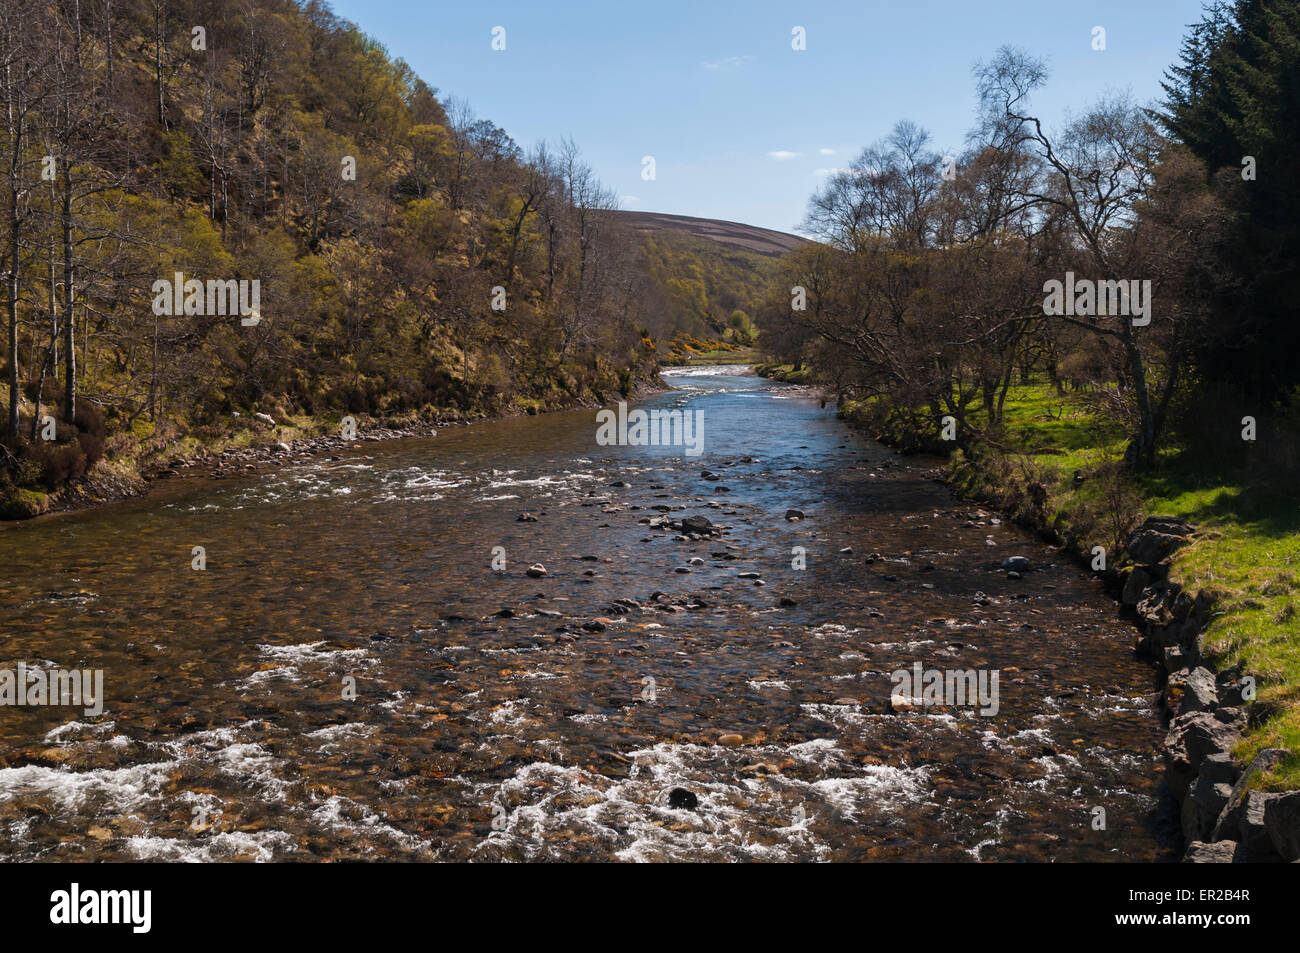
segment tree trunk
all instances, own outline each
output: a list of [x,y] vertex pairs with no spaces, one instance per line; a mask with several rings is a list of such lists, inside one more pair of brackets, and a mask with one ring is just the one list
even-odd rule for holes
[[74,422],[76,409],[77,367],[75,345],[74,282],[75,278],[74,269],[72,235],[72,182],[71,163],[65,160],[64,179],[64,189],[62,199],[62,223],[63,253],[65,360],[66,365],[64,418],[69,424]]
[[11,68],[6,64],[5,75],[7,116],[12,152],[10,162],[9,251],[10,261],[7,302],[9,329],[8,349],[9,367],[9,396],[8,433],[16,438],[19,433],[19,377],[17,345],[20,259],[20,241],[22,221],[18,210],[21,194],[20,169],[23,128],[22,105],[14,103]]
[[1133,435],[1125,454],[1126,462],[1135,471],[1147,469],[1154,464],[1155,436],[1155,422],[1145,372],[1144,363],[1134,335],[1130,330],[1124,336],[1123,340],[1133,386],[1135,402],[1139,418],[1137,433]]

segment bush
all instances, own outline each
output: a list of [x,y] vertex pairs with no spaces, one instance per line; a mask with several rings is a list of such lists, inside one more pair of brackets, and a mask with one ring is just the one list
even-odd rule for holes
[[82,476],[87,470],[87,455],[77,438],[70,443],[38,442],[29,446],[26,454],[40,466],[40,481],[48,490],[53,491],[70,479]]

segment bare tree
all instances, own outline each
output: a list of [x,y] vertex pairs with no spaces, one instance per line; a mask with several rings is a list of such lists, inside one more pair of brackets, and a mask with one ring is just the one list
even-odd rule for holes
[[[1028,104],[1032,92],[1046,82],[1047,70],[1041,61],[1006,46],[989,62],[977,67],[978,92],[982,111],[982,138],[1010,153],[1029,152],[1043,162],[1047,173],[1041,180],[1031,180],[1020,197],[1047,215],[1059,216],[1070,228],[1075,249],[1088,269],[1105,281],[1129,280],[1139,260],[1131,236],[1138,204],[1149,194],[1160,144],[1155,129],[1142,111],[1121,95],[1105,100],[1071,123],[1057,136],[1050,134]],[[1130,466],[1141,467],[1153,463],[1157,433],[1157,402],[1152,398],[1139,327],[1122,315],[1096,315],[1089,318],[1061,315],[1059,319],[1115,341],[1122,352],[1137,420],[1127,455]]]

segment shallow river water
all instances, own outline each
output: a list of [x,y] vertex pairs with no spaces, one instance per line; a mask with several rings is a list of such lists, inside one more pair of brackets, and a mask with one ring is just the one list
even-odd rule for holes
[[[0,667],[102,669],[105,703],[99,716],[71,706],[0,707],[0,859],[167,860],[1170,860],[1176,845],[1158,788],[1156,674],[1132,656],[1133,633],[1097,580],[994,514],[955,499],[934,477],[935,460],[902,457],[854,433],[814,400],[734,368],[697,368],[665,375],[672,388],[637,406],[699,411],[705,427],[700,456],[672,447],[598,446],[594,410],[480,423],[424,439],[357,443],[339,455],[295,458],[283,469],[236,479],[182,478],[160,482],[146,498],[0,528]],[[923,667],[999,674],[998,713],[959,704],[890,711],[891,671]],[[652,521],[706,515],[722,535],[695,541]],[[998,567],[1007,556],[1026,555],[1032,570],[1014,580]],[[193,546],[205,547],[206,569],[192,569]]]

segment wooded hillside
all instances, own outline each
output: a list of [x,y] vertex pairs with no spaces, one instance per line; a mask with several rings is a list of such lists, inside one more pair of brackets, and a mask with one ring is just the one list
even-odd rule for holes
[[[131,441],[152,446],[229,429],[234,415],[474,415],[567,404],[626,392],[655,365],[652,344],[640,333],[651,326],[668,332],[640,237],[603,214],[617,204],[568,139],[523,150],[502,129],[436,90],[323,3],[280,0],[5,0],[0,37],[0,200],[4,221],[0,268],[6,279],[4,485],[55,487]],[[235,313],[239,299],[258,313]]]

